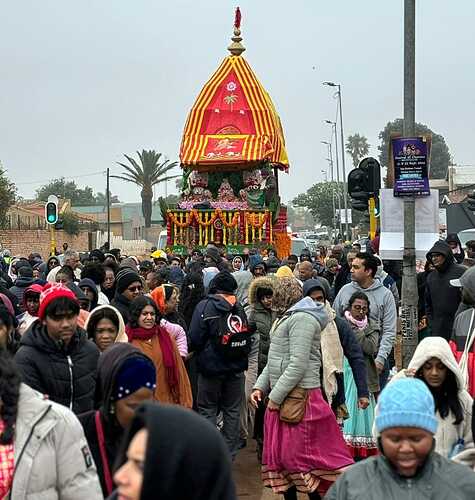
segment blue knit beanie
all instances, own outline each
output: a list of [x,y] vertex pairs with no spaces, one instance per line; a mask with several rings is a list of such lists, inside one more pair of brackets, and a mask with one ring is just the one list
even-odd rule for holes
[[378,411],[375,420],[376,429],[380,433],[387,429],[397,427],[413,427],[423,429],[433,434],[436,433],[438,422],[435,416],[435,408],[433,396],[425,383],[418,379],[412,378],[404,378],[392,382],[385,387],[378,400]]

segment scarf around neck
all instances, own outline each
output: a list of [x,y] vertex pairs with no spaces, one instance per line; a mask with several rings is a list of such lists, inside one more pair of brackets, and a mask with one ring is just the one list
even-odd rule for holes
[[351,324],[355,326],[359,329],[364,329],[366,328],[368,324],[368,320],[367,316],[362,320],[358,320],[354,318],[351,314],[351,312],[347,310],[346,312],[345,310],[345,317],[350,323]]
[[325,309],[328,315],[329,321],[326,327],[321,331],[321,347],[323,371],[323,379],[322,383],[329,405],[331,405],[332,399],[337,394],[338,384],[336,378],[336,373],[343,373],[343,359],[344,355],[339,336],[337,326],[334,320],[336,315],[334,311],[327,300],[325,303]]
[[165,368],[167,382],[174,399],[178,404],[180,400],[179,389],[179,372],[175,356],[173,341],[166,329],[156,324],[152,329],[147,329],[140,327],[132,327],[129,323],[126,327],[126,332],[129,342],[136,340],[150,340],[154,337],[158,337],[160,348],[162,353],[163,361]]

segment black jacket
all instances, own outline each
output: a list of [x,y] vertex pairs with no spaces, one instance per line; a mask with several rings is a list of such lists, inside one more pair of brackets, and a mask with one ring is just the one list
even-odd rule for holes
[[[101,356],[99,363],[95,398],[104,433],[105,447],[109,469],[113,473],[114,464],[119,452],[124,430],[119,424],[114,414],[110,413],[115,380],[120,368],[125,361],[132,357],[146,357],[139,349],[127,343],[118,343],[111,346],[107,351],[107,355]],[[95,420],[96,410],[91,410],[79,416],[93,458],[95,462],[103,493],[105,498],[109,493],[106,486],[103,463],[99,445],[99,440]]]
[[118,309],[121,314],[126,325],[129,323],[130,317],[130,308],[131,302],[123,295],[119,293],[116,293],[114,298],[110,304],[111,305]]
[[68,346],[61,346],[50,337],[41,322],[35,321],[23,336],[21,341],[20,348],[14,357],[22,377],[22,381],[34,389],[48,396],[51,400],[70,408],[77,414],[93,409],[97,364],[99,357],[99,351],[95,344],[87,339],[86,331],[78,328],[76,334],[72,337]]
[[426,312],[431,328],[431,334],[434,336],[441,336],[448,340],[451,338],[452,331],[455,314],[461,300],[461,293],[460,288],[451,286],[449,282],[462,276],[466,269],[465,267],[455,263],[453,254],[448,244],[442,241],[437,241],[427,254],[427,259],[431,261],[431,253],[439,253],[447,257],[442,267],[436,269],[428,275],[426,283],[425,299],[426,305]]
[[10,288],[10,292],[16,296],[19,305],[21,310],[23,311],[23,296],[26,289],[36,282],[33,278],[17,278],[14,285]]
[[[223,297],[211,294],[200,302],[194,311],[189,332],[191,346],[190,350],[198,353],[198,371],[204,375],[209,377],[234,373],[240,373],[246,370],[248,366],[248,358],[244,357],[241,359],[231,361],[221,356],[217,351],[212,340],[218,337],[220,324],[220,318],[229,314],[232,307]],[[243,309],[242,310],[245,322],[247,319]]]

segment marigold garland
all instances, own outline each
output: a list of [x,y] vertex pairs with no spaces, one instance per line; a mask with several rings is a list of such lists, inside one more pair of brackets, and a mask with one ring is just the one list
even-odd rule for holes
[[246,221],[248,224],[256,229],[262,229],[264,225],[268,219],[269,215],[269,211],[264,211],[266,212],[262,214],[262,218],[259,222],[259,220],[261,217],[261,213],[252,213],[246,212]]
[[[185,214],[185,221],[180,222],[175,214],[170,210],[168,210],[168,216],[171,222],[175,225],[180,228],[184,228],[189,226],[193,221],[194,218],[201,227],[208,227],[214,224],[215,220],[219,218],[222,222],[225,227],[230,228],[236,227],[239,223],[239,212],[235,212],[231,221],[232,222],[227,222],[226,215],[222,213],[222,210],[218,208],[211,214],[211,218],[207,221],[203,221],[203,213],[199,212],[195,209],[191,210],[192,211]],[[259,225],[260,224],[256,225],[252,224],[258,229]],[[260,226],[261,228],[263,224],[262,223]]]
[[291,238],[287,233],[283,232],[274,233],[275,248],[277,252],[277,258],[282,259],[287,258],[291,252]]

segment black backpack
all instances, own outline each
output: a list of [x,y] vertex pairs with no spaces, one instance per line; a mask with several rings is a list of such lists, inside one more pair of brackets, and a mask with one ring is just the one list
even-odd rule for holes
[[246,314],[241,304],[237,302],[225,316],[221,316],[219,320],[218,334],[214,339],[214,346],[218,353],[229,360],[238,360],[248,356],[250,352],[252,344],[252,333],[249,328]]

